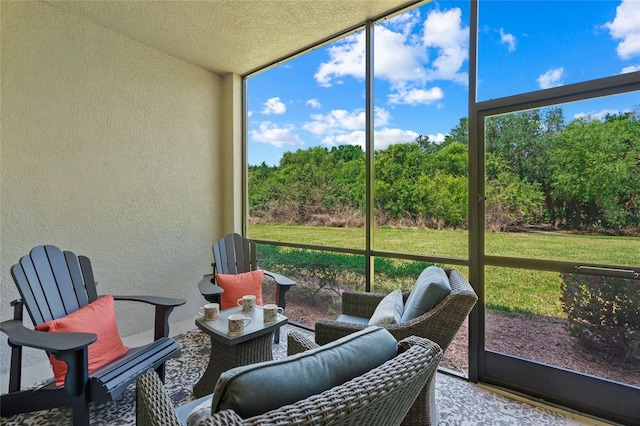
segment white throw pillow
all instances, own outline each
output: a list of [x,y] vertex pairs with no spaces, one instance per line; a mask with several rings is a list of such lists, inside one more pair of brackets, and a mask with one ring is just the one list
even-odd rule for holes
[[370,325],[382,325],[395,324],[400,322],[403,314],[403,310],[404,306],[402,293],[399,289],[393,291],[387,295],[380,301],[368,323]]
[[195,407],[189,414],[187,418],[186,425],[191,426],[197,425],[201,421],[211,416],[212,414],[211,412],[212,398],[210,397],[203,402]]

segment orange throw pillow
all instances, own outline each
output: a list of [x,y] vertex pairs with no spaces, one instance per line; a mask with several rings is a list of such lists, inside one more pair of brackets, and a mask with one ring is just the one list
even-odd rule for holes
[[265,273],[261,270],[251,272],[236,274],[215,274],[215,278],[216,282],[224,291],[221,296],[221,309],[227,309],[237,306],[237,300],[241,298],[245,295],[256,295],[256,305],[263,306],[262,291],[262,280]]
[[[128,350],[120,338],[115,317],[115,303],[112,295],[106,295],[66,316],[37,325],[35,330],[50,332],[78,332],[93,333],[97,335],[97,340],[88,346],[88,368],[90,373],[102,367],[125,354]],[[57,386],[63,386],[67,368],[67,364],[51,355],[49,356]]]

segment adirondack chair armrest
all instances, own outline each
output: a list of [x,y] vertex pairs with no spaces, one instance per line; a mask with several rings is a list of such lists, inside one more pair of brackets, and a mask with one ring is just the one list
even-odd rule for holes
[[96,341],[97,337],[96,334],[75,332],[53,333],[34,330],[27,328],[18,320],[8,320],[0,323],[0,330],[8,336],[9,343],[14,346],[30,347],[43,350],[55,354],[81,349]]
[[153,296],[147,295],[113,295],[114,300],[133,301],[141,302],[158,306],[175,307],[180,306],[186,303],[185,299]]
[[[264,274],[274,279],[276,283],[276,300],[279,306],[280,306],[284,309],[286,305],[286,300],[285,296],[286,292],[290,290],[297,283],[285,276],[262,269]],[[280,342],[279,341],[279,332],[277,332],[276,337],[276,343]]]
[[272,278],[276,281],[276,283],[282,286],[293,286],[297,283],[296,282],[285,276],[272,272],[263,269],[264,274]]
[[156,306],[155,307],[154,340],[158,340],[169,335],[169,327],[168,318],[172,311],[176,306],[180,306],[186,303],[186,300],[178,298],[172,298],[144,295],[114,295],[114,300],[141,302]]
[[224,293],[224,289],[218,286],[215,282],[214,274],[205,274],[201,280],[198,285],[200,291],[202,295],[208,302],[213,303],[220,303],[220,298],[222,293]]

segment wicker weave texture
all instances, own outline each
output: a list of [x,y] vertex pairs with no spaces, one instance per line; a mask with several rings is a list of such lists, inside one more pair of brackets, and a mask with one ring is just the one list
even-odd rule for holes
[[[215,414],[199,424],[203,425],[363,425],[385,426],[401,424],[417,396],[433,376],[443,353],[438,345],[428,340],[415,337],[404,342],[397,356],[380,366],[339,386],[297,402],[249,419],[240,420],[233,412],[228,410]],[[159,380],[153,380],[154,373],[149,373],[138,380],[138,396],[137,424],[141,426],[173,425],[171,415],[174,409]]]
[[197,398],[213,393],[217,381],[222,373],[232,368],[267,361],[273,360],[272,343],[274,332],[271,332],[236,345],[227,346],[211,338],[211,353],[208,365],[202,377],[194,387],[193,395]]
[[139,377],[136,382],[136,425],[161,426],[182,426],[175,413],[173,404],[164,389],[161,381],[156,373],[152,371],[145,374]]
[[308,350],[317,348],[321,345],[316,344],[312,339],[312,337],[298,331],[294,330],[290,330],[287,335],[287,355],[294,355]]
[[[447,270],[452,291],[444,300],[428,312],[412,320],[403,323],[384,326],[398,341],[414,335],[424,337],[435,342],[444,350],[448,347],[455,335],[477,301],[477,296],[470,284],[457,270]],[[384,295],[380,295],[358,292],[344,292],[342,296],[342,313],[369,318]],[[323,345],[367,327],[366,325],[319,319],[315,326],[315,339],[318,344]]]

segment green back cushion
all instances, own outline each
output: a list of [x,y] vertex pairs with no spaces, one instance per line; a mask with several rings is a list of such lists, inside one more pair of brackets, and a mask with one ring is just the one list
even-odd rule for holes
[[285,358],[231,369],[223,373],[216,384],[211,408],[213,413],[226,409],[231,409],[244,419],[258,415],[322,392],[361,375],[393,358],[397,352],[397,343],[394,337],[385,329],[378,327],[369,327],[318,348]]
[[446,297],[451,291],[448,277],[443,269],[435,266],[428,266],[420,275],[416,281],[405,304],[401,322],[405,322],[415,318],[429,311]]

